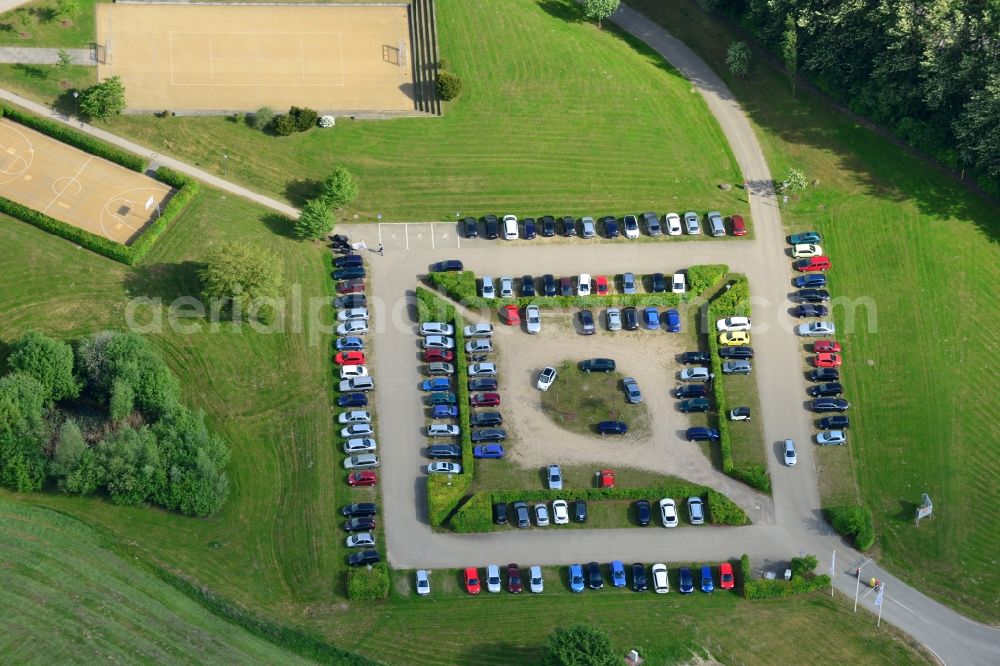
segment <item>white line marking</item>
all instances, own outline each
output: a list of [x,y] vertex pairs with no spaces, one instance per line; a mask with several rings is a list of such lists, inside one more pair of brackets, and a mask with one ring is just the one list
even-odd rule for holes
[[408,232],[408,223],[404,223],[405,240],[406,244],[406,250],[410,249],[409,245]]
[[[95,156],[90,156],[73,176],[68,179],[65,187],[60,191],[56,195],[42,211],[43,213],[47,211],[66,190],[72,182],[77,181],[77,177],[79,176],[94,157]],[[82,183],[81,188],[82,190]]]
[[924,647],[934,655],[942,665],[943,666],[947,666],[943,659],[931,648],[925,643],[923,643],[923,647]]
[[211,35],[208,39],[209,46],[209,50],[210,80],[214,81],[214,62],[213,41]]
[[891,601],[892,601],[904,609],[908,611],[916,617],[921,620],[930,625],[930,622],[905,605],[893,598],[885,595]]
[[432,250],[436,249],[435,244],[435,232],[434,234],[435,225],[431,224],[431,236]]
[[382,235],[382,223],[378,223],[378,232],[379,244],[382,245],[382,240],[383,242]]
[[301,76],[304,80],[306,74],[305,71],[304,45],[304,39],[300,34],[299,38],[300,48],[300,60]]

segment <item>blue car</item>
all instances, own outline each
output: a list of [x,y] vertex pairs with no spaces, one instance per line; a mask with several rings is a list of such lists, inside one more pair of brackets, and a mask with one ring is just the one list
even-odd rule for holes
[[424,391],[447,391],[451,386],[450,378],[446,377],[435,377],[435,378],[424,380],[421,384],[421,389]]
[[793,283],[795,287],[800,289],[805,288],[821,288],[827,286],[827,279],[825,274],[819,273],[811,273],[794,278]]
[[666,311],[666,318],[667,330],[670,332],[680,332],[681,328],[680,316],[676,309],[670,309]]
[[628,294],[635,294],[637,291],[636,286],[635,277],[633,273],[624,273],[622,279],[623,289],[623,293]]
[[585,588],[582,565],[578,564],[571,564],[569,568],[569,579],[571,590],[574,592],[583,592]]
[[712,593],[714,589],[713,577],[710,565],[701,567],[701,590],[705,593]]
[[714,441],[719,439],[720,435],[718,430],[708,427],[699,427],[701,426],[688,428],[686,432],[686,437],[688,441]]
[[350,267],[342,268],[334,271],[332,275],[334,280],[343,280],[361,278],[367,277],[363,266],[352,266]]
[[457,406],[447,405],[434,405],[432,412],[432,417],[436,419],[439,418],[458,418],[459,415]]
[[523,221],[524,232],[523,233],[523,238],[529,240],[536,238],[536,225],[534,219],[530,218],[524,218]]
[[624,566],[622,562],[617,560],[611,562],[611,577],[613,586],[617,588],[626,586],[626,575]]
[[337,404],[341,407],[363,407],[367,406],[368,402],[366,395],[363,393],[347,393],[349,394],[342,395],[337,398]]
[[813,231],[809,231],[796,234],[793,234],[788,238],[789,244],[793,245],[802,244],[817,244],[822,243],[822,237],[820,233]]
[[481,459],[499,459],[504,457],[504,449],[502,445],[498,444],[488,444],[474,447],[473,454],[474,458]]
[[360,351],[364,349],[364,345],[361,337],[349,336],[347,337],[337,338],[335,345],[338,351]]
[[657,309],[654,307],[647,307],[643,312],[645,325],[647,329],[654,330],[659,327],[659,317]]
[[683,567],[679,569],[679,591],[683,594],[688,594],[692,593],[694,588],[693,583],[693,578],[691,569],[687,567]]

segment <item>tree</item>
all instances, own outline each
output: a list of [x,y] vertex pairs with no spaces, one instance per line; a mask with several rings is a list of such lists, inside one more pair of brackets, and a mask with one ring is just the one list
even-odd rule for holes
[[322,193],[320,197],[327,206],[332,210],[350,203],[357,196],[359,189],[351,173],[345,167],[339,166],[324,181]]
[[52,459],[49,464],[49,474],[61,479],[69,474],[78,466],[81,459],[88,448],[78,425],[73,419],[67,419],[60,428]]
[[751,55],[751,51],[746,42],[741,41],[731,42],[727,50],[726,63],[732,74],[741,78],[745,77],[749,69]]
[[43,417],[46,392],[43,386],[31,376],[19,372],[0,377],[0,485],[10,488],[18,492],[27,492],[40,489],[45,479],[45,460],[42,447],[46,440]]
[[782,46],[781,50],[787,73],[791,87],[792,96],[795,97],[798,58],[797,49],[797,31],[794,17],[790,14],[788,14],[785,21],[785,29],[782,35]]
[[450,72],[443,71],[438,73],[435,82],[435,89],[438,95],[442,100],[447,101],[454,99],[460,94],[464,83],[460,77]]
[[612,15],[618,8],[620,4],[620,0],[583,0],[584,13],[587,18],[597,21],[600,29],[602,26],[602,21]]
[[30,332],[15,341],[8,363],[11,370],[23,372],[37,380],[44,388],[47,404],[78,397],[80,388],[73,373],[74,358],[72,348],[67,343],[55,340],[37,332]]
[[589,625],[575,625],[568,628],[558,628],[546,639],[543,663],[547,666],[618,666],[623,659],[616,653],[609,637],[602,631]]
[[[111,402],[116,382],[123,381],[128,384],[134,396],[134,406],[151,419],[158,419],[176,409],[179,403],[180,390],[178,382],[147,338],[135,332],[101,331],[81,342],[78,353],[80,365],[90,380],[92,389],[103,400]],[[120,396],[117,408],[122,409]]]
[[221,507],[228,495],[229,483],[225,470],[231,454],[222,438],[209,432],[205,425],[203,412],[187,410],[182,408],[154,425],[154,430],[159,446],[164,469],[169,470],[169,484],[156,500],[165,507],[178,510],[187,515],[206,516],[216,512]]
[[784,182],[782,184],[781,190],[787,192],[792,192],[805,189],[808,185],[808,180],[805,174],[799,170],[790,167],[787,171]]
[[265,106],[261,107],[249,117],[248,121],[251,127],[262,131],[268,128],[273,122],[275,115],[274,111],[270,107]]
[[161,462],[155,436],[149,428],[134,429],[125,427],[111,433],[96,448],[98,462],[104,470],[107,489],[112,501],[117,504],[134,505],[142,503],[162,492],[162,488],[166,483],[166,474]]
[[135,400],[135,394],[128,380],[124,378],[117,378],[113,381],[110,395],[109,410],[109,414],[112,421],[117,423],[124,420],[133,412]]
[[80,4],[78,0],[58,0],[54,11],[55,17],[65,24],[80,14]]
[[104,118],[118,114],[126,107],[125,89],[119,76],[112,76],[104,81],[91,86],[84,90],[80,99],[80,108],[87,115],[93,118]]
[[324,238],[332,230],[334,223],[334,217],[330,209],[322,199],[315,199],[307,202],[302,210],[294,228],[296,236],[301,239],[311,239],[316,240]]
[[284,265],[281,257],[272,250],[259,244],[231,241],[218,246],[209,254],[206,267],[198,273],[204,284],[203,296],[208,299],[219,299],[229,306],[233,314],[245,312],[257,306],[261,320],[267,322],[273,314],[267,301],[279,297],[283,284]]
[[67,76],[70,67],[73,63],[73,59],[70,53],[65,49],[59,49],[57,53],[57,69],[63,77]]

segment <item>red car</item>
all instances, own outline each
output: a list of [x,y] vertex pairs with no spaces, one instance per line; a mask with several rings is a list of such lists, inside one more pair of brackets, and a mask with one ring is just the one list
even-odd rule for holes
[[734,578],[732,564],[725,562],[720,565],[720,587],[723,589],[734,589]]
[[800,259],[794,262],[794,268],[800,272],[817,272],[829,270],[831,267],[831,263],[828,257],[822,256],[813,257]]
[[515,563],[510,563],[507,568],[508,578],[508,591],[515,594],[522,592],[523,588],[519,566]]
[[364,365],[365,361],[365,356],[363,352],[359,351],[344,351],[338,353],[335,357],[334,361],[339,365]]
[[487,393],[483,393],[475,394],[470,397],[470,404],[473,406],[500,406],[500,394],[493,392],[489,392]]
[[821,368],[833,368],[840,367],[842,363],[841,355],[834,353],[818,353],[814,359],[814,366]]
[[615,471],[608,469],[599,471],[596,475],[598,478],[598,488],[611,488],[615,487]]
[[479,581],[477,568],[472,567],[467,567],[464,572],[466,589],[469,594],[475,595],[480,593],[481,589],[480,581]]
[[348,477],[348,485],[353,486],[374,486],[377,482],[377,476],[375,471],[369,470],[359,470],[351,473]]
[[520,324],[520,319],[517,306],[515,305],[506,305],[500,310],[500,315],[506,324],[511,326]]
[[731,215],[732,233],[733,236],[746,236],[746,226],[743,218],[739,215]]
[[341,281],[337,284],[336,288],[337,294],[351,294],[364,292],[365,287],[363,279],[353,279]]
[[595,278],[595,291],[596,295],[603,296],[607,295],[609,292],[609,286],[607,278],[602,275],[600,275]]
[[841,347],[838,342],[830,340],[821,340],[813,342],[813,352],[820,353],[820,352],[827,353],[832,353],[841,352]]
[[449,362],[453,360],[454,354],[452,351],[432,348],[424,351],[423,358],[424,362]]

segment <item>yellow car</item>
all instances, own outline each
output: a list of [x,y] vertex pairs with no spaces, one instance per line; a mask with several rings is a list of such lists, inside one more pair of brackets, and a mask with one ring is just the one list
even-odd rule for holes
[[730,331],[719,334],[719,344],[722,346],[746,346],[750,344],[750,334],[745,331]]

